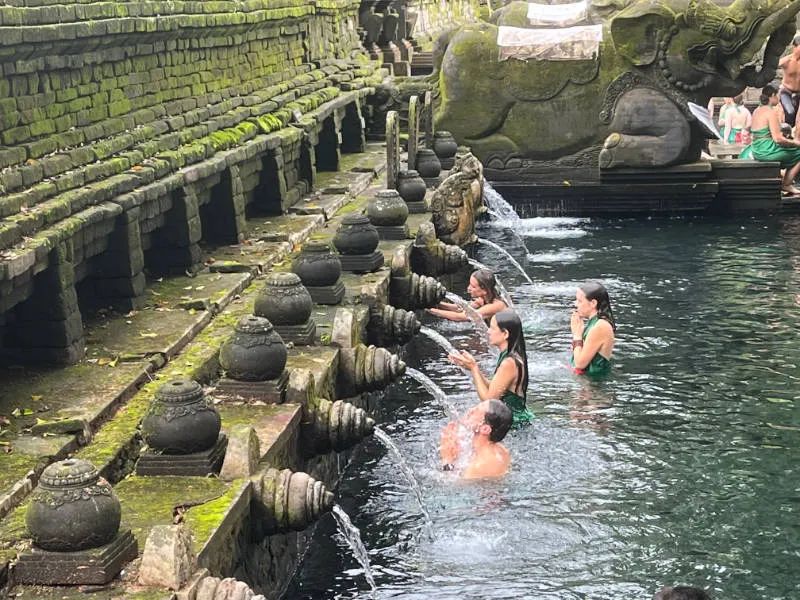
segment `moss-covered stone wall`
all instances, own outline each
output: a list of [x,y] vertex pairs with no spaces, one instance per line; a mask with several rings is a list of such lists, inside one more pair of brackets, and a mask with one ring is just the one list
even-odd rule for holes
[[[248,204],[266,203],[269,211],[282,212],[313,186],[320,131],[337,131],[347,111],[360,121],[360,104],[383,74],[360,53],[356,30],[357,0],[300,0],[81,2],[65,5],[49,0],[8,0],[0,11],[0,348],[21,349],[46,362],[73,362],[81,357],[82,337],[79,305],[108,302],[129,309],[144,290],[144,272],[183,272],[199,262],[199,241],[233,242],[243,238]],[[325,165],[335,161],[337,149],[325,148]]]

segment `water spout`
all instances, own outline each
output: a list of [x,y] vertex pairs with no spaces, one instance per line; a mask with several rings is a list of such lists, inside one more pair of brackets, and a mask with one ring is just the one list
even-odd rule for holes
[[430,339],[436,342],[440,347],[444,349],[447,354],[457,354],[458,352],[452,344],[440,333],[424,325],[420,330],[421,333]]
[[513,258],[510,253],[503,248],[497,244],[488,240],[482,238],[478,238],[478,242],[491,247],[502,253],[504,255],[515,265],[525,278],[529,284],[534,285],[533,281],[520,264],[517,260]]
[[432,522],[429,514],[424,504],[421,488],[410,467],[403,457],[399,449],[385,432],[377,426],[374,431],[374,435],[387,449],[393,455],[398,466],[406,477],[416,498],[425,521],[425,529],[428,537],[432,537]]
[[362,541],[359,529],[354,526],[346,512],[342,509],[340,505],[336,504],[333,507],[332,512],[337,523],[339,532],[350,547],[354,556],[363,569],[365,578],[370,586],[371,590],[370,596],[374,599],[377,588],[374,578],[367,551]]
[[443,408],[448,417],[452,420],[459,421],[458,409],[448,399],[443,390],[425,374],[413,368],[407,368],[406,374],[410,376],[423,386]]
[[[495,273],[495,279],[498,291],[503,300],[509,308],[513,308],[514,304],[508,292]],[[468,263],[476,269],[484,269],[494,272],[488,266],[474,259],[470,258]]]
[[497,220],[502,221],[512,227],[520,222],[520,218],[512,206],[503,198],[501,194],[494,189],[488,181],[484,180],[483,189],[483,198],[489,213]]
[[448,292],[445,297],[449,301],[462,307],[467,317],[471,320],[482,337],[488,342],[488,328],[483,318],[477,310],[471,306],[471,304],[456,294]]

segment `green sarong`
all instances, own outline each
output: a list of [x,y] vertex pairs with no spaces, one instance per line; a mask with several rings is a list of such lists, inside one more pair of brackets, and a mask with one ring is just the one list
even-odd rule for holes
[[751,144],[743,149],[739,156],[740,159],[747,159],[751,158],[760,161],[771,161],[780,162],[782,168],[788,168],[800,162],[800,147],[783,147],[774,142],[769,131],[769,127],[765,127],[757,130],[752,130],[752,140]]

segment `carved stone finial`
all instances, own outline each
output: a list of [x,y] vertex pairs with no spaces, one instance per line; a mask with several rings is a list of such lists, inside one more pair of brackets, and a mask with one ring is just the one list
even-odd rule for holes
[[310,443],[316,452],[326,452],[330,450],[341,451],[352,447],[374,433],[375,421],[363,410],[348,402],[338,400],[334,402],[324,399],[318,399],[311,415],[311,420],[306,429]]
[[26,514],[26,523],[34,545],[44,550],[59,552],[73,552],[101,546],[111,541],[118,533],[121,517],[120,503],[108,482],[101,478],[96,468],[88,461],[80,459],[67,459],[49,465],[43,472]]
[[340,352],[339,370],[337,374],[337,397],[353,397],[361,392],[383,389],[393,381],[405,373],[406,365],[397,355],[390,352],[384,348],[360,344],[354,348],[343,348]]
[[306,528],[324,514],[331,511],[334,501],[333,493],[329,491],[323,483],[302,472],[293,472],[288,469],[280,471],[276,469],[268,469],[261,480],[261,503],[263,508],[260,523],[262,531],[267,535],[294,530],[300,531]]
[[405,344],[420,330],[421,324],[414,312],[388,305],[371,307],[370,317],[367,327],[368,342],[379,346],[395,344]]

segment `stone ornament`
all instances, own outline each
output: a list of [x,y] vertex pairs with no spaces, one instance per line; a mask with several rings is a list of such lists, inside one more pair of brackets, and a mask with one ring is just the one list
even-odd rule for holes
[[418,150],[416,168],[420,176],[424,179],[433,179],[439,176],[442,168],[441,162],[432,149],[423,148]]
[[433,277],[418,274],[411,271],[408,255],[404,247],[398,247],[395,251],[392,258],[389,297],[391,305],[409,310],[413,309],[433,307],[443,300],[447,291],[445,287]]
[[418,171],[412,169],[398,172],[397,191],[406,203],[419,203],[424,201],[427,190],[425,182]]
[[261,493],[260,528],[265,535],[291,531],[302,531],[324,514],[331,511],[334,503],[334,496],[323,483],[302,472],[293,472],[287,468],[281,471],[270,468],[264,475],[260,483]]
[[352,447],[374,433],[375,421],[363,410],[348,402],[338,400],[334,402],[324,399],[319,399],[313,411],[308,434],[311,438],[311,445],[319,452],[324,452],[329,450],[342,451]]
[[463,249],[453,244],[447,244],[437,239],[433,222],[420,223],[414,244],[411,251],[411,266],[414,271],[434,276],[457,272],[468,264],[469,257]]
[[296,273],[278,272],[268,274],[265,283],[255,302],[254,315],[268,319],[274,326],[289,325],[300,325],[306,323],[311,316],[312,308],[312,300],[308,290],[304,287],[300,278]]
[[308,242],[304,245],[292,264],[292,269],[300,278],[305,286],[321,287],[334,285],[340,278],[342,269],[340,259],[332,253],[329,243]]
[[351,397],[363,392],[383,389],[395,380],[405,374],[407,364],[396,355],[383,348],[360,344],[352,348],[341,348],[340,354],[339,370],[337,374],[337,398]]
[[215,407],[206,397],[200,384],[192,380],[172,380],[159,387],[142,423],[142,435],[150,448],[164,454],[189,454],[206,450],[212,447],[218,440],[221,424],[221,419]]
[[409,213],[409,209],[404,200],[398,191],[389,189],[386,189],[378,191],[374,197],[368,201],[366,209],[369,218],[369,222],[376,226],[401,226],[405,224]]
[[99,476],[99,472],[90,462],[80,459],[67,459],[49,465],[43,472],[26,514],[26,523],[34,545],[40,549],[57,552],[74,552],[102,546],[113,540],[118,533],[121,519],[120,503],[108,482]]
[[235,328],[235,333],[222,344],[219,357],[220,363],[227,377],[241,381],[263,381],[276,379],[283,373],[287,360],[287,352],[285,344],[268,319],[252,315],[240,319]]
[[375,251],[379,242],[379,235],[370,218],[362,214],[351,213],[344,216],[333,240],[333,244],[338,252],[343,255],[366,255]]
[[449,131],[438,130],[434,134],[433,149],[441,164],[442,169],[447,170],[452,169],[454,162],[456,153],[458,149],[458,144]]
[[368,342],[379,345],[404,344],[410,341],[415,334],[419,332],[421,325],[414,312],[388,305],[371,307],[369,321],[367,327]]

